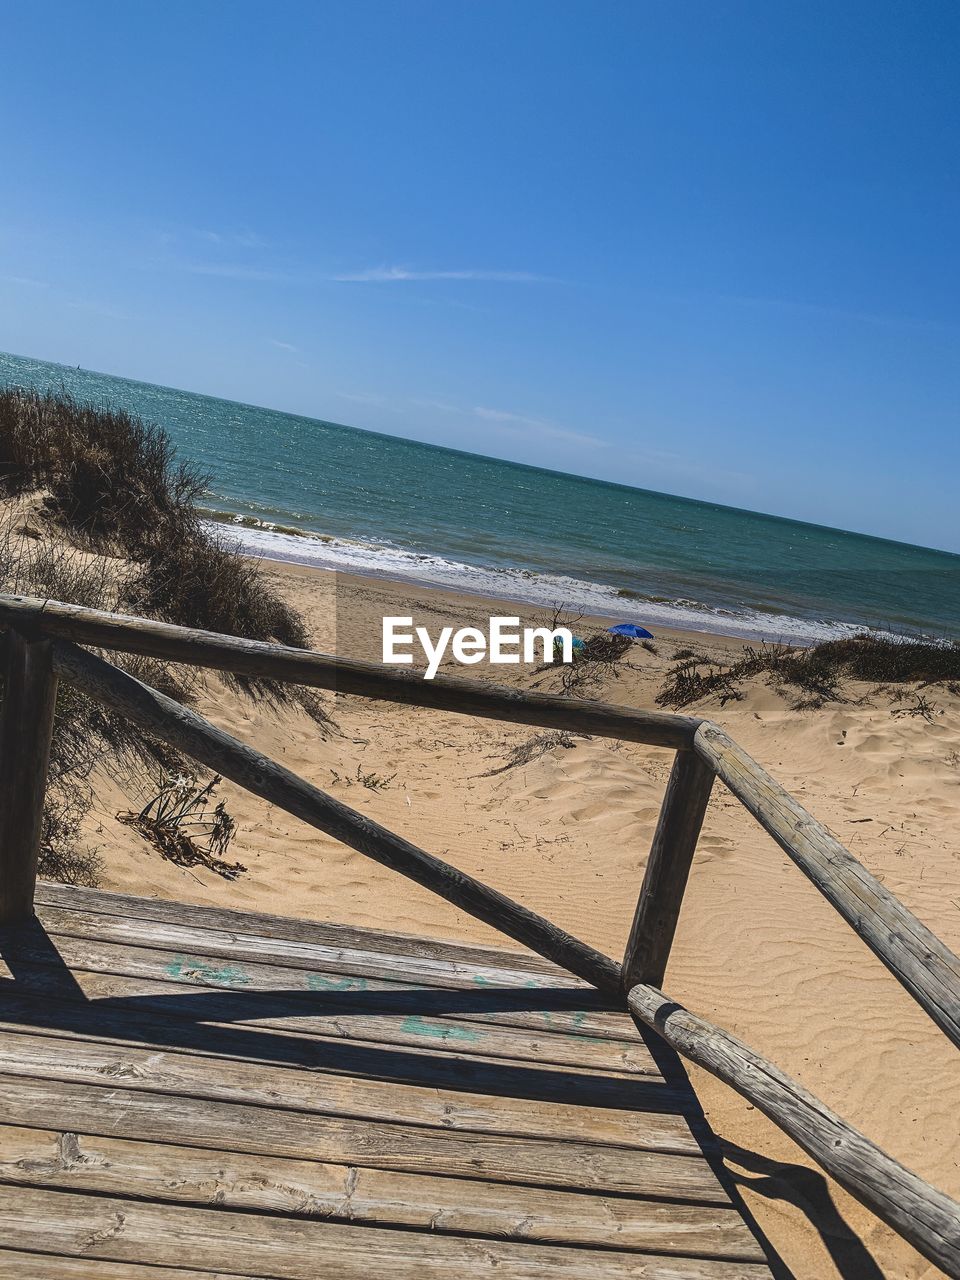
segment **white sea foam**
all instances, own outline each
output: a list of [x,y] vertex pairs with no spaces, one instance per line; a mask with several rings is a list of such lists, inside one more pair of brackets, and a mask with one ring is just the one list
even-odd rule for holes
[[420,584],[526,604],[563,607],[610,619],[761,640],[800,643],[861,633],[865,627],[827,620],[814,620],[741,608],[719,608],[684,599],[666,601],[623,597],[615,587],[558,574],[537,573],[520,569],[480,567],[430,554],[420,554],[385,543],[365,542],[309,533],[291,535],[273,528],[211,522],[207,527],[236,542],[246,553],[266,559]]

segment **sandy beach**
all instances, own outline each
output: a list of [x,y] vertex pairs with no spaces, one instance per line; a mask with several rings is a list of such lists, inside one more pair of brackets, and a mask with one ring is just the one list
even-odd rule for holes
[[[536,731],[338,695],[324,696],[337,728],[325,737],[304,715],[253,705],[209,678],[198,708],[210,718],[344,801],[535,909],[614,957],[622,952],[670,764],[669,752],[626,743],[579,738],[524,765],[503,769],[512,751]],[[710,803],[665,984],[668,994],[749,1042],[905,1164],[952,1195],[960,1194],[960,1152],[956,1132],[957,1055],[868,950],[720,784]],[[960,949],[960,901],[956,891],[960,842],[960,699],[936,689],[931,719],[901,713],[888,695],[851,685],[845,702],[799,713],[762,680],[748,685],[741,701],[699,704],[695,710],[720,722],[950,947]],[[87,833],[104,860],[103,888],[386,928],[437,938],[497,943],[495,933],[426,892],[226,783],[221,791],[239,827],[230,854],[248,869],[236,882],[166,862],[115,816],[145,795],[103,778]],[[940,1273],[821,1174],[785,1136],[731,1091],[694,1067],[691,1076],[749,1210],[797,1280],[926,1280]],[[264,574],[306,617],[316,649],[377,659],[383,614],[410,614],[430,626],[483,623],[504,604],[394,583],[265,562]],[[720,655],[741,650],[741,641],[658,630],[656,656],[638,646],[593,695],[625,705],[650,707],[678,646]],[[530,670],[500,666],[495,678],[531,684]],[[541,621],[543,610],[517,608],[524,621]],[[583,619],[577,630],[586,635],[603,620]],[[489,679],[483,665],[456,672]]]

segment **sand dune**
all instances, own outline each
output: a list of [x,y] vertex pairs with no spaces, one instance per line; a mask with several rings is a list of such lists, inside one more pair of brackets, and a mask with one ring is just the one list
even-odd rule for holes
[[[614,956],[622,951],[670,763],[670,752],[582,737],[522,766],[495,772],[534,731],[340,696],[327,699],[340,731],[326,738],[302,716],[252,706],[211,681],[201,711],[340,798],[520,900]],[[956,1053],[840,918],[719,784],[711,801],[665,985],[669,993],[766,1054],[897,1157],[954,1196],[960,1196]],[[719,722],[831,829],[857,857],[954,949],[960,949],[960,699],[936,690],[932,720],[905,714],[866,687],[850,689],[852,701],[799,713],[764,683],[753,684],[742,701],[696,708]],[[446,938],[495,942],[496,934],[426,892],[227,784],[222,791],[240,827],[232,852],[249,870],[236,883],[166,863],[114,817],[131,799],[115,781],[102,780],[89,835],[103,849],[107,888],[379,926]],[[694,1069],[693,1078],[750,1210],[799,1280],[922,1280],[940,1274],[824,1177],[778,1130],[724,1086]],[[271,565],[269,575],[306,613],[317,647],[373,658],[383,612],[403,613],[407,604],[434,620],[472,622],[504,608],[414,588]],[[640,650],[625,673],[597,692],[610,701],[649,707],[681,636],[664,633],[657,657]],[[724,653],[738,642],[700,636],[696,647]]]

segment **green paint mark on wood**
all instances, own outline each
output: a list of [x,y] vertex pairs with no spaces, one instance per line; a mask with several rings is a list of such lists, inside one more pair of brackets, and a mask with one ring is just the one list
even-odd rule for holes
[[367,980],[361,977],[354,977],[346,976],[334,978],[321,974],[307,974],[307,986],[312,991],[366,991],[368,986]]
[[475,1042],[479,1041],[484,1037],[482,1032],[452,1024],[445,1024],[430,1022],[425,1022],[418,1014],[406,1017],[401,1025],[401,1031],[444,1041]]
[[219,965],[194,957],[177,955],[172,962],[165,966],[165,972],[168,977],[178,980],[205,982],[228,986],[242,986],[250,982],[250,978],[238,965]]

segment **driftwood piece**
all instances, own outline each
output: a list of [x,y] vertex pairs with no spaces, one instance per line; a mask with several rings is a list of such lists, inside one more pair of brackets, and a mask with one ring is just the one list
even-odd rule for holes
[[622,980],[624,991],[641,982],[659,986],[663,979],[679,916],[683,896],[714,779],[713,769],[691,751],[679,751],[676,756],[662,805],[624,958]]
[[175,625],[27,597],[1,595],[0,624],[37,627],[45,636],[253,677],[333,690],[343,693],[503,721],[555,728],[667,747],[689,746],[699,721],[695,718],[541,694],[458,677],[438,677],[426,681],[421,674],[289,647],[181,627]]
[[704,722],[694,736],[695,749],[755,818],[844,918],[956,1046],[960,1047],[960,960],[815,819],[795,799],[717,726]]
[[56,670],[93,697],[178,750],[268,801],[386,866],[401,873],[464,910],[601,989],[619,990],[620,965],[511,899],[379,825],[213,725],[175,701],[155,691],[109,663],[73,645],[60,641],[53,642]]
[[724,1081],[771,1119],[843,1187],[954,1280],[960,1277],[960,1204],[920,1179],[836,1115],[802,1086],[731,1035],[686,1010],[650,985],[637,985],[628,993],[628,1006],[639,1020],[658,1032],[677,1051]]
[[58,680],[52,668],[51,642],[43,639],[29,639],[13,629],[6,636],[6,656],[3,701],[0,710],[0,924],[15,924],[29,919],[32,914]]

